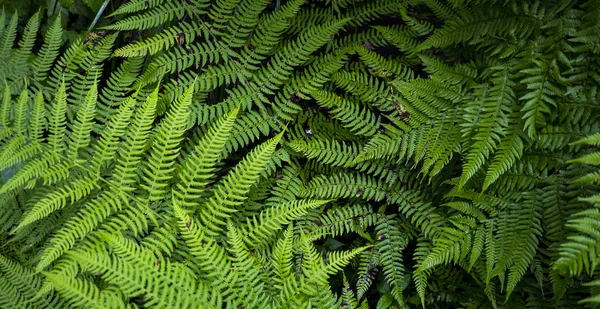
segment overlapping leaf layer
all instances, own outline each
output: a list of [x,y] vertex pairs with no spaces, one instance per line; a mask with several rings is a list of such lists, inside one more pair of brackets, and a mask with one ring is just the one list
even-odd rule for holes
[[[600,186],[600,96],[600,1],[390,0],[355,1],[341,0],[134,0],[126,1],[83,1],[100,15],[94,31],[76,36],[54,7],[20,22],[18,14],[5,8],[0,15],[0,308],[329,308],[535,308],[595,306],[600,303]],[[73,10],[80,0],[55,4]]]

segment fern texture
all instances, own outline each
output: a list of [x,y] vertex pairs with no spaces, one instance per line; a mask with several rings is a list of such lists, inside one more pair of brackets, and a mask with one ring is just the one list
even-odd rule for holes
[[[0,15],[0,308],[531,308],[596,307],[600,302],[600,186],[600,109],[598,91],[600,84],[600,1],[390,0],[187,0],[75,1],[62,1],[34,12],[15,12],[9,0]],[[81,33],[74,29],[88,23],[91,30]]]

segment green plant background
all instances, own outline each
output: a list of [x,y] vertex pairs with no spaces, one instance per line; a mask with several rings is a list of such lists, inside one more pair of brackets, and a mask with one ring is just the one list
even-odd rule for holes
[[257,1],[153,0],[109,1],[102,11],[103,1],[0,1],[0,103],[0,308],[59,308],[76,307],[119,308],[530,308],[597,307],[600,302],[600,282],[597,278],[600,253],[600,173],[600,106],[597,92],[600,81],[600,1],[582,1],[372,0]]

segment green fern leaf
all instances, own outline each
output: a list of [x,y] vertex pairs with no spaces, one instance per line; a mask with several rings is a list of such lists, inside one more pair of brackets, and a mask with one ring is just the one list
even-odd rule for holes
[[82,148],[87,146],[90,140],[90,133],[92,129],[92,122],[94,118],[98,92],[97,90],[97,86],[95,83],[89,91],[84,102],[79,108],[76,120],[72,127],[72,131],[68,145],[67,160],[77,162],[78,157],[78,151]]
[[72,278],[61,274],[46,272],[44,274],[48,280],[62,296],[70,300],[73,306],[88,306],[91,308],[105,308],[109,307],[114,308],[121,308],[125,306],[122,300],[117,293],[112,293],[109,290],[101,291],[90,281],[76,278]]
[[180,179],[173,193],[181,202],[183,208],[192,208],[198,205],[196,201],[200,196],[212,175],[215,164],[219,159],[226,142],[228,140],[239,109],[236,109],[226,115],[215,124],[194,147],[191,154],[185,158],[182,164],[182,169],[178,173]]
[[214,196],[209,199],[200,209],[200,220],[207,229],[207,234],[212,236],[219,233],[232,213],[237,212],[240,204],[246,199],[246,195],[251,187],[257,179],[273,153],[282,136],[281,133],[273,138],[257,147],[245,157],[243,161],[238,164],[214,189]]
[[374,114],[370,111],[368,109],[359,107],[357,103],[347,100],[326,91],[315,91],[310,93],[321,106],[332,109],[331,112],[335,118],[341,121],[345,127],[349,129],[358,135],[373,136],[377,128],[376,124],[377,120]]
[[239,232],[241,236],[250,247],[259,247],[271,239],[276,232],[280,229],[282,225],[289,224],[292,220],[300,218],[310,210],[316,208],[325,204],[330,201],[324,200],[297,200],[289,203],[271,207],[265,210],[258,215],[247,219],[246,225],[242,227]]
[[59,155],[64,151],[65,147],[66,123],[67,98],[65,81],[63,81],[60,86],[56,95],[51,111],[49,122],[49,128],[50,134],[48,138],[48,143],[53,152],[54,153]]
[[192,101],[192,96],[194,88],[190,87],[173,105],[166,118],[162,121],[153,137],[154,138],[148,161],[144,170],[143,180],[147,183],[142,186],[148,191],[150,201],[156,201],[162,199],[167,192],[168,181],[173,177],[174,165],[179,153],[179,145],[183,138],[183,134],[185,131],[189,114],[189,107]]

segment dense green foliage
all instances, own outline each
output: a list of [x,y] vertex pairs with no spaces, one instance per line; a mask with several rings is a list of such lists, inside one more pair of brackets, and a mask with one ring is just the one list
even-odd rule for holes
[[[600,1],[388,0],[212,0],[47,1],[45,10],[31,11],[28,1],[5,1],[0,21],[0,308],[499,308],[596,307],[600,302],[600,171]],[[19,15],[13,5],[28,9]],[[96,28],[86,33],[85,22]]]

